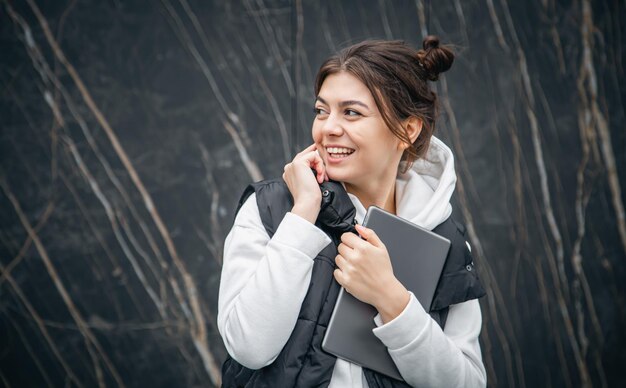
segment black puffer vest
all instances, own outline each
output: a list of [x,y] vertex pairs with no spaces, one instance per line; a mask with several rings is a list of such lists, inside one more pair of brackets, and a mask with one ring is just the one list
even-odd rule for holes
[[[322,183],[322,206],[316,224],[321,229],[334,241],[321,251],[315,259],[309,287],[301,308],[295,328],[279,355],[272,364],[257,370],[248,369],[229,357],[222,366],[222,383],[224,388],[253,387],[325,387],[329,385],[336,357],[322,350],[321,344],[341,286],[333,278],[334,263],[341,234],[351,231],[356,233],[354,228],[356,211],[342,185],[333,181]],[[433,300],[430,315],[443,329],[447,316],[448,306],[484,296],[485,292],[477,276],[471,254],[465,242],[465,228],[450,218],[432,230],[451,241],[451,248]],[[250,184],[243,193],[237,211],[252,193],[256,193],[256,200],[263,224],[269,236],[273,236],[284,216],[294,206],[292,197],[282,178]],[[397,380],[364,368],[364,373],[370,388],[410,387],[406,382]]]

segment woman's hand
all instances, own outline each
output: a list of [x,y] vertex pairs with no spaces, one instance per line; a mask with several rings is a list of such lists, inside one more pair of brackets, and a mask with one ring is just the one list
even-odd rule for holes
[[[295,156],[291,163],[288,163],[284,168],[283,178],[287,185],[294,199],[294,205],[292,209],[292,213],[296,214],[309,221],[314,224],[321,208],[321,193],[319,185],[326,180],[328,180],[324,163],[316,149],[316,145],[312,144]],[[312,174],[311,169],[315,170],[315,175]]]
[[344,233],[341,238],[341,243],[338,247],[338,254],[335,261],[338,268],[333,273],[338,283],[359,300],[372,305],[378,310],[384,323],[390,321],[399,315],[405,308],[410,300],[410,296],[407,290],[394,276],[389,255],[385,246],[380,240],[374,231],[360,225],[355,226],[362,239],[352,233]]

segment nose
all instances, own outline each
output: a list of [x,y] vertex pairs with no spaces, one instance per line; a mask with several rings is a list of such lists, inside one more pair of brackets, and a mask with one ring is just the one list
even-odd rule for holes
[[341,136],[343,133],[343,129],[342,124],[339,117],[335,114],[331,113],[323,123],[322,128],[323,134],[329,136]]

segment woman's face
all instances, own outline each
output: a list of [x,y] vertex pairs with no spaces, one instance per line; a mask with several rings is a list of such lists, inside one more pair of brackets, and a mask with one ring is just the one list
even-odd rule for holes
[[340,72],[328,76],[323,83],[315,103],[316,116],[313,122],[312,135],[320,155],[324,161],[329,178],[349,184],[365,187],[389,174],[395,176],[402,153],[401,142],[387,127],[368,88],[354,76],[346,72]]

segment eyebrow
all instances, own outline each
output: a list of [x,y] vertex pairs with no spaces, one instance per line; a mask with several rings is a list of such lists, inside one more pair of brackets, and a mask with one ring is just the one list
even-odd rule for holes
[[[339,107],[341,108],[352,105],[358,105],[363,107],[369,110],[370,108],[364,103],[360,101],[356,100],[345,100],[347,101],[342,101],[339,103]],[[321,97],[317,95],[316,99],[326,105],[331,105]]]

